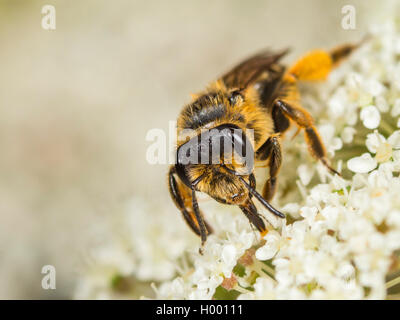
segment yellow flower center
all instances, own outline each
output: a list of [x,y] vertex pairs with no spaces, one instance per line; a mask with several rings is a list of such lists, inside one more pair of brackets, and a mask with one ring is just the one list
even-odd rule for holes
[[382,163],[388,161],[392,156],[392,146],[388,143],[384,143],[379,146],[375,157],[377,161],[377,162]]

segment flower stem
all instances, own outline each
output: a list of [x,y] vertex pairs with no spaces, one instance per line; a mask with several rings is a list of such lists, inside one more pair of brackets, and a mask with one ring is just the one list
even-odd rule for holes
[[255,272],[259,274],[259,276],[266,275],[272,279],[274,281],[276,281],[274,277],[275,276],[275,272],[273,269],[259,261],[255,259],[253,264],[251,267]]
[[355,137],[352,143],[352,147],[356,146],[363,147],[365,146],[365,137],[357,137],[356,139]]
[[381,130],[385,132],[388,136],[392,133],[393,133],[394,129],[392,126],[383,119],[381,119],[381,121],[380,126],[379,126]]
[[266,264],[263,264],[262,267],[264,269],[269,273],[274,276],[275,276],[275,270]]
[[242,287],[238,284],[232,289],[235,290],[243,294],[246,294],[251,292],[252,291],[248,290],[247,289]]
[[386,288],[388,289],[398,284],[400,284],[400,276],[397,277],[391,280],[386,283]]

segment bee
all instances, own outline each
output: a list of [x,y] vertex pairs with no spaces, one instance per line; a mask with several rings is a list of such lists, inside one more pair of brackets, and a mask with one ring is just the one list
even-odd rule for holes
[[[201,239],[201,252],[208,235],[212,233],[212,228],[205,220],[197,201],[196,192],[205,193],[220,203],[239,206],[252,225],[263,235],[268,231],[253,201],[253,197],[277,217],[284,218],[284,214],[269,204],[276,191],[278,176],[282,162],[281,140],[288,129],[293,125],[304,132],[305,141],[311,154],[334,174],[338,174],[329,164],[325,148],[311,115],[301,104],[298,83],[302,81],[318,81],[325,80],[331,70],[352,53],[360,44],[346,44],[328,51],[319,49],[310,51],[288,68],[279,61],[287,54],[288,50],[261,52],[245,60],[208,86],[204,91],[194,95],[192,101],[183,108],[177,120],[177,139],[176,162],[169,168],[168,179],[170,195],[188,225]],[[269,167],[269,177],[263,187],[262,194],[256,191],[255,166]],[[222,139],[233,145],[233,152],[227,152],[220,144]],[[241,152],[246,149],[255,161],[245,161]],[[207,161],[197,161],[205,155],[210,155]],[[186,137],[184,131],[190,132]]]

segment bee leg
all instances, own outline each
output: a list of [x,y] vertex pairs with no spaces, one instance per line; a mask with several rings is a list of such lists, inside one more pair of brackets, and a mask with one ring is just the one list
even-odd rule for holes
[[316,128],[313,123],[313,119],[311,115],[305,109],[300,106],[296,105],[297,106],[291,105],[285,101],[281,100],[276,100],[275,105],[276,107],[280,108],[287,117],[292,120],[301,128],[305,130],[305,139],[308,146],[309,151],[313,157],[319,160],[333,173],[340,174],[329,165],[326,155],[326,150],[324,145]]
[[[180,210],[186,222],[189,226],[193,232],[199,236],[202,236],[201,231],[201,223],[199,223],[199,219],[197,218],[195,209],[193,207],[192,190],[182,183],[178,177],[179,181],[175,177],[175,167],[172,166],[168,174],[169,186],[170,195],[178,209]],[[202,222],[205,227],[206,231],[206,235],[212,233],[212,228],[208,224],[202,217],[201,213],[197,206],[197,210]],[[197,205],[197,200],[195,202]],[[202,241],[204,237],[203,234]]]
[[265,226],[264,222],[261,218],[260,214],[258,214],[257,209],[254,204],[250,199],[245,205],[241,205],[240,208],[248,219],[249,219],[250,223],[254,225],[261,234],[263,237],[268,231]]
[[274,130],[277,134],[277,132],[284,134],[283,133],[287,131],[290,126],[290,121],[288,118],[278,106],[277,108],[274,104],[272,111],[272,117],[274,124]]
[[369,39],[369,36],[367,36],[357,43],[353,43],[353,44],[350,43],[341,45],[334,48],[329,52],[333,62],[333,66],[335,67],[348,57],[354,50],[358,48],[363,44]]
[[262,161],[268,159],[268,164],[270,177],[265,184],[263,188],[263,198],[269,201],[272,199],[276,191],[277,183],[277,177],[281,166],[282,160],[282,156],[281,147],[279,139],[279,133],[271,136],[257,152],[258,159]]
[[359,47],[362,42],[357,44],[347,44],[339,46],[335,48],[330,51],[320,50],[314,50],[310,52],[298,60],[288,71],[287,75],[292,76],[298,80],[314,81],[325,80],[328,75],[334,67],[335,67],[352,53],[355,49]]
[[200,211],[194,189],[192,189],[192,204],[195,215],[200,232],[201,242],[201,248],[200,248],[198,253],[203,254],[203,248],[205,243],[207,239],[207,231],[206,227],[205,222]]

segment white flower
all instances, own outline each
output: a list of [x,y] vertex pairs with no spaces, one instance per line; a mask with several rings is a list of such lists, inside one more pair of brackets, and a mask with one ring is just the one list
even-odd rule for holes
[[254,292],[244,293],[246,294],[241,294],[238,298],[238,300],[252,300],[256,299],[263,300],[272,300],[277,298],[276,288],[275,287],[274,283],[271,279],[267,278],[260,277],[256,279],[256,283],[254,285]]
[[367,135],[366,144],[366,145],[368,149],[371,153],[376,153],[381,144],[386,142],[386,140],[384,136],[380,134],[379,134],[377,130],[376,130],[372,133]]
[[400,99],[396,99],[394,103],[391,111],[391,115],[392,117],[396,117],[400,115]]
[[349,262],[342,262],[338,267],[336,271],[336,275],[340,278],[346,281],[351,281],[349,280],[354,279],[356,271],[353,265]]
[[296,203],[289,203],[284,206],[283,206],[281,210],[287,214],[289,214],[294,218],[299,218],[300,216],[300,205]]
[[358,173],[366,173],[376,168],[377,164],[376,160],[372,158],[370,154],[369,153],[365,153],[359,157],[357,157],[350,159],[347,163],[347,167],[352,171]]
[[[225,245],[223,249],[221,255],[222,260],[226,265],[234,267],[235,263],[236,265],[237,258],[236,253],[237,255],[237,251],[234,245]],[[225,272],[225,276],[228,277],[230,276],[230,272],[229,270],[226,274]]]
[[370,105],[365,107],[361,110],[360,117],[363,122],[364,126],[369,129],[374,129],[378,127],[380,123],[381,119],[381,116],[378,109],[374,106]]
[[85,268],[85,277],[79,282],[79,286],[77,287],[76,298],[81,299],[89,298],[92,299],[109,299],[113,297],[112,286],[113,279],[117,276],[128,276],[134,272],[136,267],[134,259],[129,253],[124,243],[120,241],[116,241],[112,243],[103,244],[103,246],[92,249],[90,253],[90,263]]
[[356,132],[356,129],[352,127],[345,127],[342,132],[341,137],[344,143],[351,143]]
[[392,146],[393,149],[400,149],[400,130],[396,130],[398,131],[393,132],[388,139],[388,143]]
[[385,90],[385,86],[379,81],[373,78],[369,78],[371,79],[368,79],[362,83],[362,86],[365,91],[376,97],[382,94]]
[[306,186],[309,184],[314,174],[314,168],[310,166],[305,164],[301,164],[298,168],[297,171],[300,179],[303,185]]
[[384,96],[377,96],[375,100],[376,106],[379,110],[381,112],[385,112],[389,111],[389,105],[387,101]]
[[400,131],[398,130],[393,132],[387,140],[383,135],[381,135],[376,130],[372,133],[367,135],[366,145],[369,151],[376,154],[375,157],[378,163],[388,162],[393,156],[393,151],[400,148]]
[[268,260],[272,258],[276,253],[278,251],[280,242],[280,238],[281,238],[279,233],[273,230],[268,233],[264,238],[266,240],[266,244],[260,248],[256,251],[256,258],[259,260]]
[[335,127],[331,124],[326,124],[319,126],[319,131],[323,140],[327,145],[327,149],[330,154],[333,155],[335,151],[341,149],[343,145],[342,140],[338,137],[335,136]]

